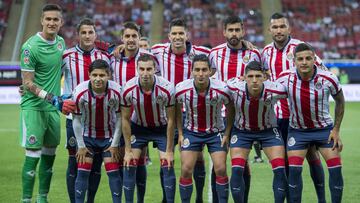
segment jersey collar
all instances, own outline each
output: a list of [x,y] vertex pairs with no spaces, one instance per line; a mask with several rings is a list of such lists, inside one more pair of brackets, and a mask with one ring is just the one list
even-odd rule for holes
[[[186,53],[188,56],[190,54],[192,50],[192,46],[191,42],[187,41],[186,42],[186,48],[185,53],[181,54],[178,55],[182,55]],[[174,53],[172,52],[171,43],[169,43],[169,44],[169,53]]]
[[82,54],[86,55],[90,55],[95,51],[95,47],[94,47],[89,51],[87,51],[83,49],[78,45],[80,44],[77,44],[76,47],[77,51],[81,53]]
[[[245,83],[246,98],[247,100],[251,100],[250,95],[248,89],[247,83]],[[257,98],[253,98],[255,99],[259,99],[263,97],[265,87],[264,83],[263,83],[261,92],[259,97]]]
[[[310,80],[309,81],[313,80],[317,74],[317,69],[315,65],[313,66],[314,70],[314,73]],[[301,80],[302,80],[302,79],[299,73],[298,74],[298,70],[296,68],[296,73],[298,78]]]
[[[154,83],[151,91],[151,95],[154,91],[154,87],[156,86],[157,81],[157,77],[158,76],[154,75]],[[140,82],[140,76],[137,76],[137,80],[139,80],[137,82],[140,89],[140,91],[143,95],[144,93],[142,90]]]
[[[96,96],[92,89],[91,82],[89,79],[88,88],[92,97],[95,98],[96,98]],[[106,85],[105,92],[104,96],[106,96],[108,92],[109,80]]]
[[278,49],[276,46],[275,42],[273,42],[273,44],[276,49],[282,51],[280,50],[284,50],[284,49],[289,43],[292,38],[290,37],[292,36],[289,36],[287,41],[282,49]]

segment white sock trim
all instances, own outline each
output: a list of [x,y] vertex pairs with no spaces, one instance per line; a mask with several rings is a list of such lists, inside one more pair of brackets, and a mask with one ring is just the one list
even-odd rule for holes
[[25,155],[29,157],[36,158],[40,158],[41,156],[42,151],[40,150],[25,150]]

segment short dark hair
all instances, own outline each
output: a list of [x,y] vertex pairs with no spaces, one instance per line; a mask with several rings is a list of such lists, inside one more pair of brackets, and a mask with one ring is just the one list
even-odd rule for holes
[[138,57],[137,61],[137,65],[141,60],[143,62],[152,61],[155,69],[156,67],[156,62],[154,56],[153,56],[149,54],[142,54]]
[[45,5],[44,5],[42,9],[42,13],[46,12],[47,11],[60,11],[58,12],[62,13],[62,8],[57,4],[47,4]]
[[287,17],[282,14],[277,12],[273,14],[272,14],[270,18],[270,20],[278,19],[285,18]]
[[187,26],[185,20],[181,18],[176,18],[172,20],[169,25],[169,30],[171,30],[171,28],[175,26],[184,27],[185,29],[186,30],[187,30]]
[[136,31],[139,35],[140,37],[140,27],[134,22],[126,22],[123,24],[123,28],[121,32],[121,35],[123,35],[125,30],[127,29],[131,29]]
[[245,68],[245,76],[249,71],[253,70],[251,71],[261,71],[263,74],[265,70],[264,69],[261,63],[257,61],[252,61],[248,63]]
[[112,71],[111,70],[110,65],[105,60],[99,59],[94,60],[90,65],[89,68],[89,73],[90,73],[96,69],[102,69],[104,70],[110,75]]
[[227,27],[227,25],[231,24],[240,23],[241,25],[242,26],[243,26],[243,22],[241,18],[237,16],[233,15],[232,16],[228,16],[223,22],[224,29],[228,28]]
[[149,44],[150,42],[149,38],[144,36],[145,37],[141,37],[140,40],[141,41],[147,41]]
[[77,32],[79,32],[81,27],[81,26],[86,25],[93,26],[94,30],[96,30],[96,28],[95,24],[93,20],[89,18],[84,18],[84,20],[83,18],[77,26]]
[[315,53],[314,49],[310,44],[303,42],[305,43],[301,43],[296,46],[294,50],[294,56],[296,56],[296,53],[309,50],[310,51],[313,53]]
[[192,61],[192,70],[194,67],[195,62],[199,62],[197,61],[203,62],[207,62],[209,68],[209,70],[211,66],[208,56],[204,54],[198,54],[200,55],[195,55]]

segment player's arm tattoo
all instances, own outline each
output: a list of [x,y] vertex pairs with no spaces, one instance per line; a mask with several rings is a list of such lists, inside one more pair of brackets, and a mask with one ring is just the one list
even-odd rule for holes
[[122,121],[121,119],[122,125],[122,130],[124,138],[125,144],[125,150],[131,150],[131,128],[130,119],[131,111],[130,107],[121,107],[121,111]]
[[333,97],[335,101],[335,116],[334,129],[335,129],[339,130],[340,128],[341,123],[344,115],[345,105],[345,101],[344,97],[343,92],[341,89],[340,92],[334,96]]
[[34,82],[34,72],[28,71],[22,71],[22,83],[26,91],[29,91],[34,94],[37,95],[40,93],[41,89],[42,88],[37,87],[37,86]]
[[172,152],[174,147],[174,139],[175,121],[175,109],[174,105],[166,108],[167,120],[167,147],[166,151]]

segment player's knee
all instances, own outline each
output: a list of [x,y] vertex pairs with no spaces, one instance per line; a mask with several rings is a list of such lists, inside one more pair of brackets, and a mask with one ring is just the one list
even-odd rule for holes
[[328,159],[326,162],[327,166],[329,169],[332,168],[342,167],[341,159],[340,157],[336,157],[334,158]]
[[214,164],[214,169],[216,176],[226,176],[226,165],[224,164],[219,164],[215,166]]
[[114,172],[119,170],[119,164],[115,162],[106,162],[105,165],[105,169],[107,173],[109,173]]
[[25,154],[26,156],[36,158],[40,158],[41,156],[41,152],[43,152],[39,149],[34,149],[36,150],[30,149],[26,149]]
[[270,162],[273,170],[276,170],[281,168],[285,168],[285,159],[283,158],[274,158],[276,159],[272,159]]
[[181,170],[181,175],[183,178],[187,178],[187,179],[192,177],[192,167],[188,165],[182,165]]
[[56,147],[42,147],[41,152],[41,154],[45,155],[54,156],[56,153]]
[[303,157],[297,156],[289,156],[288,158],[289,166],[292,167],[302,167],[304,159]]

